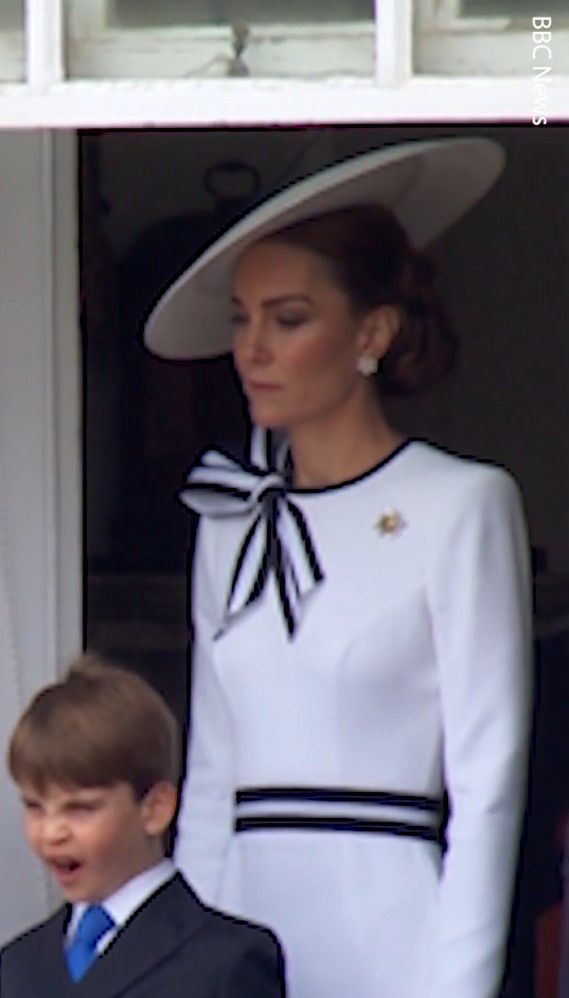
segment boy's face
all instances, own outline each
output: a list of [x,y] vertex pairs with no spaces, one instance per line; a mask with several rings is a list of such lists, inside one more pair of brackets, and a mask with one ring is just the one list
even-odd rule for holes
[[160,796],[162,785],[158,783],[141,802],[135,798],[132,787],[124,781],[112,785],[90,788],[49,784],[42,793],[27,784],[20,787],[24,811],[25,834],[32,849],[49,869],[67,900],[93,902],[105,899],[132,877],[158,862],[162,856],[162,834],[169,822],[170,808],[165,812]]

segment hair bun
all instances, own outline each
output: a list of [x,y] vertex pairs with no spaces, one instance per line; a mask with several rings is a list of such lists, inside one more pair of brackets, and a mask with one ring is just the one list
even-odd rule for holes
[[424,252],[409,246],[407,258],[404,262],[399,283],[399,302],[402,313],[402,324],[399,332],[383,361],[381,370],[382,390],[390,394],[412,394],[430,387],[455,365],[457,353],[457,343],[447,314],[436,287],[437,268],[432,258]]
[[426,296],[431,297],[433,293],[436,275],[436,267],[433,260],[425,253],[409,246],[408,255],[403,266],[399,287],[403,299],[414,300],[420,300]]

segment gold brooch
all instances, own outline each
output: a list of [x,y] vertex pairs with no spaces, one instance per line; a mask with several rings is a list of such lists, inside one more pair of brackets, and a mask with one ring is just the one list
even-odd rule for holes
[[405,527],[406,523],[401,513],[395,509],[388,509],[382,513],[376,525],[379,531],[383,535],[394,535],[398,533]]

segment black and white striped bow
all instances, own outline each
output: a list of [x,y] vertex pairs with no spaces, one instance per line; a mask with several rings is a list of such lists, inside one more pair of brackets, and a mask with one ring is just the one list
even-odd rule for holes
[[252,464],[242,464],[218,450],[207,451],[189,473],[186,487],[180,494],[181,502],[201,514],[214,517],[240,516],[252,518],[242,542],[231,578],[223,617],[218,635],[226,630],[234,616],[253,604],[264,590],[271,572],[275,578],[280,606],[289,637],[293,637],[299,624],[305,598],[324,577],[304,516],[288,495],[284,470],[286,451],[282,446],[273,469],[254,462],[255,457],[266,459],[266,447],[258,433],[253,439]]

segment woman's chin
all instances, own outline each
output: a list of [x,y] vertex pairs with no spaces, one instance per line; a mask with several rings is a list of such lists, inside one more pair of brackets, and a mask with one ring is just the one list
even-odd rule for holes
[[249,414],[252,423],[260,427],[267,429],[280,429],[285,425],[282,413],[278,413],[268,406],[249,404]]
[[286,430],[286,426],[283,425],[282,421],[265,419],[253,418],[252,423],[261,429],[273,431],[282,431]]

